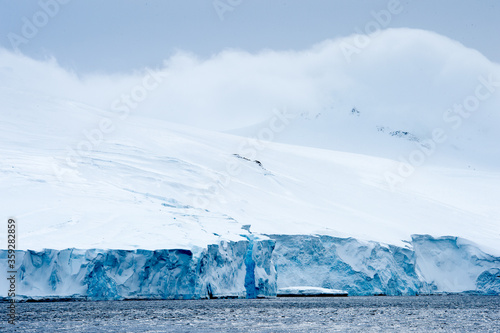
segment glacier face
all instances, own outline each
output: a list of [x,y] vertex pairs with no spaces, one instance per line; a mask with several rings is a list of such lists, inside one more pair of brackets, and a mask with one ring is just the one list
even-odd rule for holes
[[394,246],[384,246],[375,242],[362,242],[352,238],[338,238],[327,236],[290,235],[271,235],[276,241],[276,248],[273,255],[278,271],[278,288],[303,285],[333,289],[345,290],[351,295],[366,295],[383,294],[396,295],[400,294],[413,295],[418,293],[420,286],[420,282],[415,270],[415,263],[414,254],[411,250]]
[[[164,250],[80,250],[76,249],[32,251],[16,251],[17,260],[20,264],[18,270],[17,295],[31,297],[82,297],[92,300],[141,298],[146,299],[184,299],[222,297],[257,297],[276,294],[276,272],[270,260],[274,244],[272,240],[249,238],[249,240],[234,242],[223,241],[218,244],[210,245],[196,257],[192,251],[180,249]],[[3,250],[0,254],[1,263],[6,265],[7,251]],[[5,281],[1,281],[2,293],[8,289]],[[253,282],[249,281],[250,277],[254,278]],[[250,266],[254,271],[249,271]]]
[[276,271],[271,259],[272,252],[274,248],[274,240],[257,240],[253,237],[247,237],[248,241],[230,242],[223,242],[218,245],[209,245],[202,255],[198,262],[196,271],[198,285],[196,291],[195,297],[207,298],[216,297],[244,297],[251,298],[276,295]]
[[428,291],[446,291],[450,292],[475,291],[486,293],[494,293],[495,290],[500,290],[500,278],[496,272],[500,267],[500,257],[496,257],[485,253],[466,240],[456,237],[447,237],[433,238],[429,236],[421,235],[413,235],[412,240],[412,244],[415,254],[417,270],[422,281],[427,284],[426,288],[432,288]]
[[[406,248],[373,242],[327,236],[297,235],[268,235],[269,239],[250,234],[241,236],[247,240],[235,241],[222,241],[218,244],[212,244],[197,254],[185,249],[157,250],[79,250],[75,249],[34,251],[17,251],[17,257],[19,261],[17,294],[26,297],[83,297],[91,300],[140,298],[145,299],[182,299],[234,297],[249,298],[276,296],[278,289],[300,286],[345,290],[351,295],[411,295],[450,292],[473,292],[485,294],[500,294],[500,258],[485,253],[466,240],[455,237],[434,237],[427,235],[414,235]],[[7,251],[0,251],[1,265],[6,263]],[[1,281],[2,292],[6,291],[6,281]]]
[[437,238],[427,235],[414,235],[406,248],[372,242],[361,241],[353,238],[339,238],[327,236],[292,235],[269,235],[277,241],[273,257],[278,273],[278,288],[304,285],[349,291],[349,295],[374,295],[378,294],[395,295],[410,295],[449,292],[472,292],[491,294],[498,294],[500,290],[500,258],[489,255],[463,239],[455,237],[441,237]]

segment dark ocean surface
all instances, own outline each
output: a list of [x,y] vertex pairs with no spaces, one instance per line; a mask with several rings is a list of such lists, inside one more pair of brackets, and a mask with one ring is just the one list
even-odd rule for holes
[[500,332],[500,296],[445,295],[445,296],[385,297],[308,298],[242,299],[147,301],[56,302],[16,303],[17,318],[15,328],[7,322],[7,303],[0,303],[4,309],[0,328],[1,332],[15,331],[22,332],[225,332],[401,332]]

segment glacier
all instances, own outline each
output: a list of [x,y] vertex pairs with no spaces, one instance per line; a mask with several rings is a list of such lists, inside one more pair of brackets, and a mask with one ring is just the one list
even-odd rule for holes
[[[500,66],[455,43],[453,54],[439,54],[430,71],[412,70],[417,62],[426,60],[431,51],[413,55],[407,45],[420,45],[422,32],[394,31],[383,33],[377,43],[397,35],[405,41],[397,54],[388,54],[375,64],[369,56],[360,60],[365,67],[338,66],[335,62],[312,62],[304,72],[328,74],[305,90],[319,104],[293,104],[292,94],[285,94],[282,101],[266,110],[251,109],[258,117],[230,126],[197,126],[189,121],[180,124],[166,114],[155,118],[146,109],[159,113],[159,104],[144,104],[126,114],[110,105],[109,92],[115,88],[118,96],[132,91],[110,87],[103,92],[104,104],[93,99],[95,90],[85,90],[90,77],[73,75],[56,63],[40,61],[0,50],[0,98],[3,104],[0,113],[0,181],[1,220],[15,219],[18,226],[18,294],[25,298],[60,297],[93,299],[121,299],[252,298],[276,296],[279,290],[308,287],[344,290],[351,295],[410,295],[469,292],[483,294],[499,294],[500,218],[500,146],[491,144],[500,140],[499,121],[500,89],[487,84],[500,78]],[[448,109],[456,104],[463,105],[478,88],[491,94],[470,117],[448,118]],[[177,97],[195,102],[203,123],[227,122],[214,114],[190,94],[179,93]],[[317,59],[331,59],[332,44],[328,43],[318,49]],[[69,90],[51,89],[43,79],[52,76]],[[263,91],[253,95],[242,85],[238,87],[253,101],[273,92]],[[289,76],[289,63],[278,72],[279,81]],[[410,72],[391,71],[391,65],[397,61]],[[5,270],[7,251],[0,249],[0,268]],[[462,73],[463,59],[479,58]],[[164,76],[172,70],[168,63],[156,73]],[[168,82],[169,89],[186,86],[182,82]],[[436,142],[435,130],[448,138],[443,142]],[[7,281],[0,280],[0,295],[5,295]],[[415,94],[415,81],[427,88]],[[7,244],[6,233],[0,231],[0,244]],[[244,56],[253,63],[260,55]],[[387,50],[383,43],[370,50]],[[172,113],[188,112],[181,107]],[[370,82],[366,87],[355,82]]]
[[[83,298],[89,300],[157,299],[244,298],[276,297],[278,290],[303,286],[347,291],[350,296],[371,295],[413,295],[469,292],[494,295],[500,294],[500,258],[486,254],[466,240],[455,237],[434,237],[427,235],[413,235],[407,247],[402,247],[358,240],[353,238],[339,238],[328,236],[296,235],[271,235],[259,237],[252,234],[243,236],[248,240],[223,242],[212,244],[198,253],[182,249],[160,250],[80,250],[76,249],[33,251],[17,251],[19,261],[17,294],[22,298]],[[1,262],[6,262],[7,251],[1,250],[0,255]],[[2,294],[7,289],[7,282],[1,281]]]
[[277,241],[273,257],[278,273],[278,288],[303,285],[344,290],[351,295],[413,295],[443,293],[473,292],[481,294],[498,294],[500,283],[499,269],[500,265],[500,258],[485,253],[466,240],[455,237],[434,237],[427,235],[413,235],[406,248],[369,241],[363,241],[352,238],[339,238],[328,236],[294,235],[269,235]]
[[[274,241],[267,239],[251,239],[244,241],[226,242],[210,245],[198,254],[183,249],[161,250],[82,250],[76,249],[32,251],[16,251],[18,265],[17,296],[24,298],[82,298],[90,300],[153,299],[177,299],[245,297],[254,298],[276,294],[276,272],[271,260],[271,254],[274,247]],[[8,251],[2,250],[0,256],[4,270],[7,271],[6,262]],[[2,280],[0,284],[3,294],[7,287],[7,282]]]

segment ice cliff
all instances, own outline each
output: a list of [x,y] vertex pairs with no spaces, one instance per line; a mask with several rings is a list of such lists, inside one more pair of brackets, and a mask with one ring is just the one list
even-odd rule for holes
[[273,259],[277,267],[278,277],[277,283],[279,288],[304,285],[349,291],[349,295],[410,295],[449,292],[473,292],[489,294],[498,294],[500,290],[500,258],[488,255],[467,241],[456,237],[445,237],[435,238],[428,235],[414,235],[406,248],[372,242],[366,242],[351,238],[338,238],[327,236],[284,235],[270,235],[276,242]]
[[[17,257],[19,261],[17,294],[28,297],[81,297],[93,300],[108,299],[182,299],[227,297],[252,298],[267,296],[276,296],[278,288],[305,286],[344,290],[351,295],[411,295],[450,292],[472,292],[486,294],[500,294],[500,258],[486,254],[473,244],[456,236],[435,238],[428,235],[414,235],[406,248],[359,240],[352,238],[337,238],[329,236],[297,235],[270,235],[268,239],[249,234],[241,241],[222,241],[196,253],[182,249],[160,250],[79,250],[75,249],[34,251],[17,251]],[[6,251],[0,251],[2,265],[6,264]],[[2,293],[6,290],[6,281],[1,282]]]
[[[252,298],[276,294],[276,271],[270,260],[275,243],[271,240],[250,239],[234,242],[223,242],[209,246],[196,256],[192,251],[179,249],[165,250],[80,250],[76,249],[33,251],[17,251],[17,260],[20,264],[18,270],[17,295],[33,298],[42,297],[64,297],[85,298],[93,300],[112,299],[181,299],[231,297]],[[3,250],[0,254],[1,264],[6,265],[7,251]],[[6,282],[1,280],[2,293],[8,289]]]

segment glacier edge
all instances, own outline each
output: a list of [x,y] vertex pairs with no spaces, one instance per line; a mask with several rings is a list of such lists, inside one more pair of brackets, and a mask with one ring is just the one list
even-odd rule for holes
[[[195,255],[190,249],[146,250],[122,250],[76,249],[32,251],[16,251],[17,263],[17,296],[24,299],[37,298],[83,298],[89,300],[236,298],[276,297],[278,289],[299,286],[345,290],[351,295],[409,295],[472,292],[482,294],[500,294],[500,258],[483,252],[472,244],[460,238],[447,236],[435,238],[428,235],[413,235],[406,248],[356,239],[317,235],[267,235],[263,237],[251,235],[240,241],[224,241],[210,245]],[[7,250],[0,250],[0,266],[7,272]],[[0,296],[6,297],[7,283],[5,279],[0,282]]]

